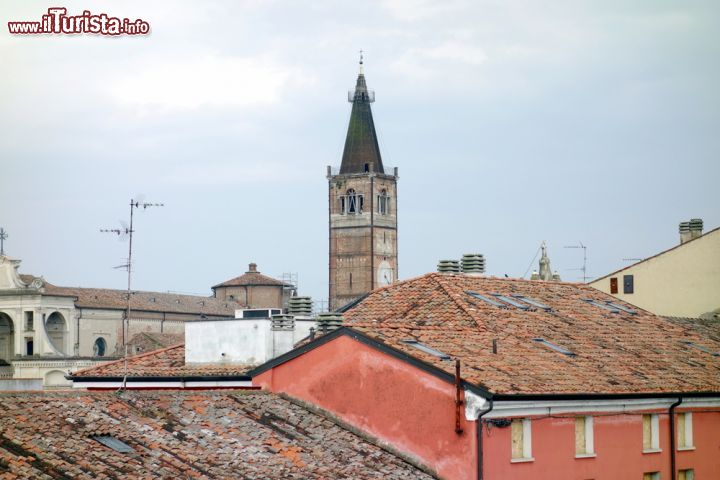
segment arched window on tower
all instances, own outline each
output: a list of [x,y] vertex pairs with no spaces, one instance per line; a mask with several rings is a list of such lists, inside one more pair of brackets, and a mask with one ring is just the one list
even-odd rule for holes
[[359,194],[358,195],[354,189],[348,189],[345,196],[341,197],[341,208],[343,214],[361,214],[363,210],[364,200],[363,195]]
[[93,348],[93,355],[97,357],[101,357],[105,356],[106,352],[107,344],[103,337],[98,337],[94,343]]
[[387,189],[382,189],[380,193],[377,197],[378,210],[378,214],[385,215],[389,214],[390,206],[390,199],[387,193]]

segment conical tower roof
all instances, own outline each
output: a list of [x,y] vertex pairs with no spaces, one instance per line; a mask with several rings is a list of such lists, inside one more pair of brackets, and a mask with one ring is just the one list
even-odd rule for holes
[[361,56],[360,65],[360,71],[358,76],[354,93],[348,99],[353,103],[340,170],[340,174],[363,173],[371,170],[380,173],[384,173],[383,165],[379,148],[370,105],[374,100],[374,92],[368,91],[363,69],[363,62]]

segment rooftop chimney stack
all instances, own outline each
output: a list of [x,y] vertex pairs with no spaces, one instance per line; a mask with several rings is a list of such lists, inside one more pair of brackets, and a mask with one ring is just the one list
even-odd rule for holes
[[294,342],[295,318],[291,315],[273,315],[271,319],[271,323],[273,347],[272,354],[274,358],[293,349]]
[[460,273],[460,262],[457,260],[439,260],[437,268],[438,272],[443,273]]
[[343,316],[344,315],[330,312],[328,312],[318,314],[317,319],[317,323],[318,331],[322,333],[327,333],[342,327],[343,323]]
[[308,296],[294,296],[289,299],[288,304],[288,314],[295,316],[311,316],[313,307],[312,302],[312,298]]
[[465,254],[462,258],[461,268],[462,266],[462,272],[466,274],[483,274],[485,271],[485,260],[483,254]]
[[257,271],[257,264],[255,263],[250,263],[249,266],[249,270],[245,273],[256,273]]
[[679,223],[680,243],[682,244],[699,237],[702,235],[703,225],[702,219],[692,219],[689,221]]

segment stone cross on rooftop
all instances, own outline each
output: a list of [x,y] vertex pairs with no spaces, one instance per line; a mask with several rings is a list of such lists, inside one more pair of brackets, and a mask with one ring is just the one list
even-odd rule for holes
[[8,234],[4,228],[0,228],[0,255],[4,255],[4,240],[8,238]]

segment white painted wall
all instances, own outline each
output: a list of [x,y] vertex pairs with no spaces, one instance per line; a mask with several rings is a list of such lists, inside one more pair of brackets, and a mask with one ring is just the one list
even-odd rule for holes
[[271,357],[273,342],[270,319],[235,319],[233,320],[197,321],[186,323],[186,363],[192,364],[205,363],[256,364],[262,363]]
[[241,319],[193,321],[185,323],[186,364],[232,364],[255,365],[263,363],[292,349],[295,343],[307,337],[316,323],[313,318],[295,318],[295,329],[291,331],[287,330],[273,330],[271,319]]

